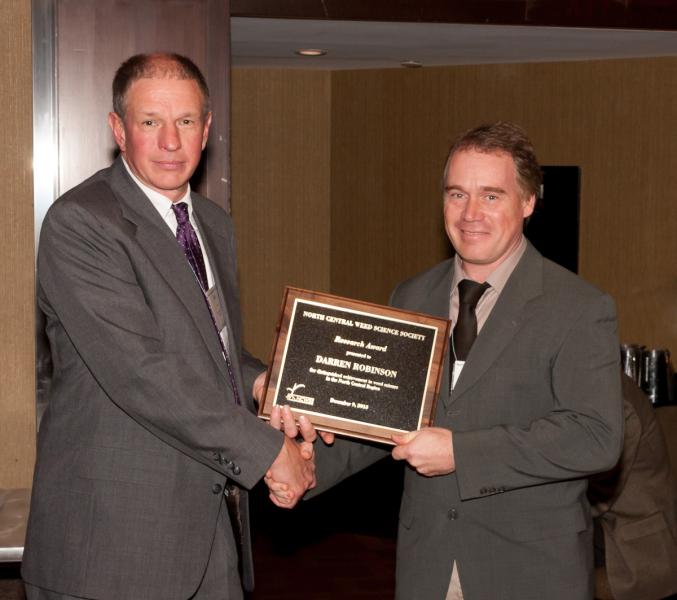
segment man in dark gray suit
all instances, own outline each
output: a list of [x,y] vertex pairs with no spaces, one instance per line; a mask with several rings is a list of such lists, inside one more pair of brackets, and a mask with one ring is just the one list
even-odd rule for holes
[[267,471],[292,487],[296,500],[314,482],[313,465],[304,459],[296,443],[259,421],[254,413],[253,388],[261,383],[262,365],[242,349],[233,229],[230,217],[213,203],[191,191],[188,183],[206,144],[211,118],[208,87],[196,66],[183,56],[158,54],[133,56],[120,67],[113,82],[114,108],[108,119],[121,154],[110,168],[102,170],[57,200],[46,216],[41,235],[38,262],[38,303],[45,316],[53,366],[48,403],[41,425],[23,569],[29,598],[187,599],[240,598],[253,584],[246,493]]
[[[593,597],[592,528],[590,506],[586,498],[587,475],[614,466],[621,449],[623,418],[615,311],[612,299],[576,276],[542,257],[523,237],[523,221],[533,212],[542,177],[531,143],[519,127],[501,121],[469,131],[452,146],[444,173],[444,221],[457,256],[399,285],[390,298],[393,306],[452,319],[454,328],[433,427],[394,437],[393,458],[408,461],[400,514],[397,566],[397,597],[402,599],[531,600],[581,600]],[[319,492],[388,453],[383,449],[340,439],[333,448],[318,445],[316,458]],[[286,408],[281,416],[276,409],[272,422],[294,435],[293,419]],[[286,486],[270,483],[282,497]]]

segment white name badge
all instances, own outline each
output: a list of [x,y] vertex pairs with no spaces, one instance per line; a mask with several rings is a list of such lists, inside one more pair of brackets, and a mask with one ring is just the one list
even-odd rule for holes
[[226,322],[223,310],[215,286],[212,286],[205,294],[217,329],[219,332],[222,340],[226,349],[229,349],[228,331],[226,326]]
[[451,389],[453,390],[464,366],[465,361],[455,360],[454,362],[452,376],[452,382]]

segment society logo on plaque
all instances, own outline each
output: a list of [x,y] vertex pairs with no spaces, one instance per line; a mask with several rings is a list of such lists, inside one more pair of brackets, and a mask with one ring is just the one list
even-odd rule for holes
[[292,387],[288,387],[286,388],[288,392],[285,397],[288,402],[294,402],[303,404],[313,406],[315,402],[315,398],[313,397],[296,394],[296,390],[307,387],[304,384],[294,383]]

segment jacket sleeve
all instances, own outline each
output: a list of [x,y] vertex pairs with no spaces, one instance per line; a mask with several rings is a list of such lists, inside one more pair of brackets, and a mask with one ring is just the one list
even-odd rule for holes
[[389,450],[385,447],[338,437],[332,446],[327,446],[321,441],[316,442],[315,458],[317,486],[304,495],[304,498],[311,498],[329,489],[340,482],[390,454]]
[[[481,429],[454,432],[453,441],[457,475],[461,497],[465,499],[562,480],[578,478],[609,469],[616,463],[621,451],[623,432],[623,415],[620,382],[619,348],[616,331],[615,309],[612,300],[606,295],[598,294],[587,299],[573,323],[564,324],[563,340],[557,352],[550,357],[549,368],[520,375],[542,380],[540,389],[553,397],[553,408],[546,414],[533,420],[526,426],[498,425]],[[513,397],[512,402],[530,402],[530,397]],[[503,391],[497,387],[494,392],[499,394]],[[504,393],[516,393],[509,388]]]

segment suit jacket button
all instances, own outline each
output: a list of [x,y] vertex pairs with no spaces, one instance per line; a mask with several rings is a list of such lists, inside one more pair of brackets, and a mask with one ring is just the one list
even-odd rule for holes
[[232,467],[232,471],[235,475],[239,475],[241,473],[241,469],[239,466],[235,465]]
[[457,510],[454,507],[447,512],[447,516],[449,520],[456,520],[458,516]]
[[214,483],[212,487],[212,492],[215,494],[219,494],[223,491],[223,487],[221,484],[217,483]]

